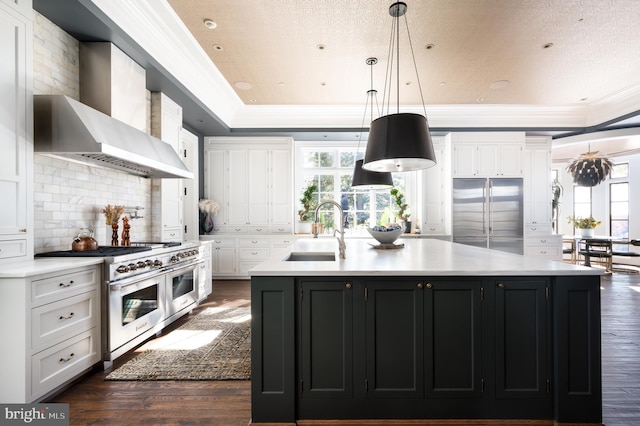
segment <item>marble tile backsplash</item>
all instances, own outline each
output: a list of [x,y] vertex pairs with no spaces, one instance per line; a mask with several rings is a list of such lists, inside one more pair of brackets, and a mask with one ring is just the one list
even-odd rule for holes
[[[151,196],[151,179],[146,179],[115,170],[84,165],[63,159],[35,153],[34,158],[34,246],[36,254],[47,251],[71,249],[72,240],[82,228],[92,228],[100,245],[109,245],[111,241],[111,227],[106,225],[102,209],[106,204],[144,207],[137,214],[145,218],[130,220],[132,241],[150,240]],[[63,94],[79,100],[79,42],[40,14],[34,11],[34,41],[33,45],[34,71],[34,94]],[[150,120],[150,93],[147,97],[148,111],[148,123]]]

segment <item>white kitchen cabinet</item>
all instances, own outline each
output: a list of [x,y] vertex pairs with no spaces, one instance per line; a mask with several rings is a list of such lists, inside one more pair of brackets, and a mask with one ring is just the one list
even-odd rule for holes
[[205,138],[205,197],[218,202],[222,209],[214,219],[214,234],[223,233],[239,235],[267,235],[273,233],[292,233],[293,214],[292,205],[293,192],[291,175],[292,171],[291,157],[292,143],[291,138]]
[[0,4],[3,4],[8,6],[12,9],[18,12],[30,20],[32,19],[33,11],[32,4],[32,0],[0,0]]
[[183,187],[183,225],[184,232],[183,237],[185,241],[197,241],[199,237],[200,224],[199,223],[199,210],[198,206],[199,198],[199,156],[198,152],[199,142],[198,136],[182,128],[181,134],[183,153],[183,160],[189,171],[194,174],[194,179],[182,179]]
[[212,262],[212,242],[208,241],[202,241],[199,250],[199,259],[203,259],[203,263],[199,266],[198,283],[198,301],[200,302],[212,293],[212,270],[211,266]]
[[[182,179],[156,179],[152,196],[152,233],[153,239],[163,241],[183,241],[183,184]],[[182,127],[182,110],[180,106],[164,94],[160,92],[153,92],[152,97],[152,124],[151,131],[152,135],[170,144],[181,159],[182,143],[181,137]]]
[[32,65],[32,32],[31,11],[24,16],[18,13],[28,5],[30,10],[30,1],[4,1],[0,3],[0,55],[3,59],[0,68],[0,83],[3,88],[0,100],[0,153],[0,195],[5,203],[0,212],[0,264],[28,259],[33,256],[33,186],[32,182],[33,146]]
[[539,136],[541,137],[527,137],[524,153],[523,175],[524,191],[524,253],[527,255],[557,260],[562,260],[562,236],[552,234],[551,181],[551,137]]
[[238,238],[237,242],[238,248],[238,274],[244,277],[248,277],[249,275],[248,271],[254,266],[268,259],[270,255],[270,241],[268,237],[252,237],[248,238]]
[[530,234],[524,238],[524,255],[529,256],[541,257],[542,258],[561,261],[563,253],[562,242],[562,235],[551,234],[543,235],[532,235]]
[[524,165],[523,169],[525,194],[524,195],[524,222],[527,224],[537,225],[540,227],[548,226],[548,232],[551,233],[552,213],[551,202],[552,198],[551,189],[551,141],[549,137],[528,137],[524,154]]
[[211,259],[212,277],[229,277],[237,274],[236,241],[234,237],[221,237],[213,240],[211,244]]
[[524,132],[472,132],[470,133],[453,133],[452,138],[453,149],[452,170],[453,177],[522,177],[523,173],[522,166],[522,154],[524,146]]
[[422,203],[423,211],[420,226],[422,234],[433,235],[443,235],[448,233],[447,219],[449,206],[451,202],[450,181],[447,164],[449,163],[449,159],[448,146],[443,137],[433,137],[433,146],[437,161],[436,165],[423,171],[422,172]]
[[0,285],[3,290],[3,299],[0,303],[0,322],[12,325],[6,328],[9,335],[3,337],[10,344],[0,351],[0,400],[6,403],[30,403],[41,399],[90,369],[101,360],[100,294],[101,272],[100,264],[60,272],[21,278],[0,278]]

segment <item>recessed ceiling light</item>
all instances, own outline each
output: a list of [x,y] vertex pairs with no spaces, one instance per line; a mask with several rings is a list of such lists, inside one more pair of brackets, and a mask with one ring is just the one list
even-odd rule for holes
[[235,87],[240,90],[248,90],[252,88],[252,86],[250,83],[241,81],[238,81],[234,83],[234,87]]
[[439,85],[442,86],[446,86],[446,82],[442,81],[444,82],[440,82]]
[[209,29],[214,29],[217,27],[217,23],[210,19],[204,19],[203,24],[204,22],[205,27]]
[[588,98],[586,97],[582,98],[581,97],[580,101],[584,102],[588,100]]
[[325,82],[320,82],[321,87],[322,86],[326,86],[328,84]]
[[252,103],[256,103],[258,101],[255,99],[250,99],[251,104]]
[[488,86],[492,89],[503,89],[509,86],[510,85],[510,81],[508,80],[498,80],[500,81],[495,81]]
[[318,50],[324,50],[326,49],[326,45],[322,44],[319,44],[316,46]]
[[543,49],[547,49],[552,47],[555,44],[551,43],[546,43],[542,45]]
[[278,82],[277,85],[279,86],[283,86],[286,84],[283,82]]
[[426,45],[425,48],[425,49],[430,50],[434,48],[435,46],[434,44],[430,43]]
[[486,98],[480,97],[476,99],[476,102],[483,102],[485,99]]
[[221,51],[223,50],[223,47],[222,46],[218,44],[215,44],[212,46],[214,50]]

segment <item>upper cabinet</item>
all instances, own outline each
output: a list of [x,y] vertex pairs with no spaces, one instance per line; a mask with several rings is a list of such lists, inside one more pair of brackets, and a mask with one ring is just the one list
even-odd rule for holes
[[422,171],[422,203],[423,211],[420,226],[422,234],[437,235],[442,235],[450,233],[450,228],[448,218],[450,214],[451,187],[450,183],[451,179],[450,168],[448,165],[450,160],[450,140],[448,136],[444,137],[432,136],[434,150],[437,162],[435,166]]
[[552,196],[551,191],[551,137],[542,136],[540,137],[527,137],[526,148],[524,151],[524,186],[525,190],[524,203],[524,221],[527,226],[533,225],[537,232],[551,233],[552,214],[551,201]]
[[32,0],[0,0],[0,5],[7,5],[12,9],[20,13],[26,17],[30,20],[32,19],[33,10],[32,5]]
[[[182,241],[183,237],[183,179],[156,179],[152,196],[152,214],[154,218],[152,225],[153,238],[159,241]],[[151,113],[152,126],[151,131],[152,135],[171,145],[182,159],[182,140],[181,136],[182,128],[182,109],[178,104],[161,92],[152,92]]]
[[205,183],[205,197],[218,202],[222,208],[215,218],[214,233],[249,234],[293,233],[292,180],[292,140],[288,138],[217,138],[211,137],[205,139]]
[[452,177],[519,177],[523,176],[522,165],[522,154],[524,146],[524,132],[470,132],[468,133],[453,133],[452,138],[453,153],[452,166]]
[[4,201],[4,207],[0,211],[0,263],[30,259],[33,255],[33,187],[32,183],[33,143],[32,135],[33,121],[32,88],[32,30],[31,13],[23,15],[15,13],[28,3],[30,10],[31,2],[1,0],[0,5],[0,55],[3,59],[0,65],[0,84],[3,88],[0,100],[0,153],[0,195]]

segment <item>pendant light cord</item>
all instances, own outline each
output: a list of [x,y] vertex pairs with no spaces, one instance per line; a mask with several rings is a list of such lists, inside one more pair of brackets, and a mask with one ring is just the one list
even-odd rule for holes
[[[387,65],[387,70],[385,74],[385,81],[383,101],[382,103],[384,112],[386,101],[386,114],[389,114],[390,109],[391,85],[393,70],[393,61],[396,60],[396,81],[397,113],[399,113],[400,95],[400,85],[399,78],[400,66],[399,61],[400,53],[400,26],[399,24],[400,16],[393,16],[390,40],[388,51],[389,61]],[[426,110],[423,93],[411,37],[406,14],[407,13],[403,13],[410,49],[422,105],[424,116],[426,117]],[[395,45],[395,57],[394,54],[394,43]],[[386,85],[389,80],[389,86]]]

